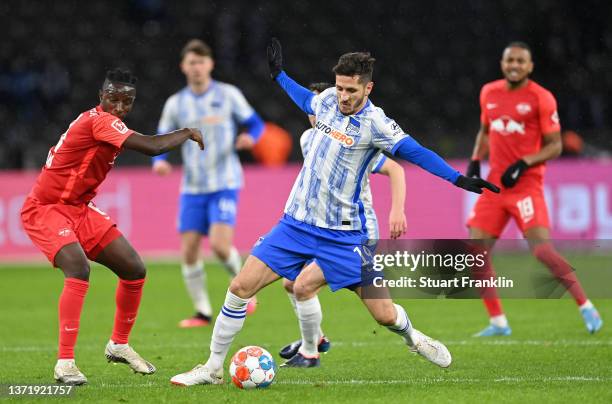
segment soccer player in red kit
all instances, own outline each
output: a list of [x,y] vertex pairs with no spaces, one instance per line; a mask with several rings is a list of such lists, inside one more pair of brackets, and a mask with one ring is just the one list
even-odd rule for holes
[[[490,172],[487,180],[501,187],[501,193],[485,192],[479,197],[468,221],[471,239],[483,239],[487,247],[491,248],[504,229],[510,218],[514,219],[529,244],[532,254],[550,270],[564,285],[574,298],[579,307],[588,331],[592,334],[601,328],[602,320],[594,306],[587,298],[571,266],[555,249],[550,241],[549,218],[543,190],[545,162],[558,157],[562,149],[560,127],[555,97],[548,91],[528,78],[534,67],[530,48],[523,42],[512,42],[504,49],[500,67],[505,78],[485,84],[480,93],[481,125],[467,173],[467,177],[480,177],[480,162],[489,152]],[[490,325],[475,336],[511,335],[511,329],[502,309],[501,302],[493,288],[483,292],[483,299],[490,317]],[[492,275],[491,263],[487,259],[485,270]]]
[[21,212],[23,227],[33,242],[46,256],[53,266],[61,268],[65,276],[64,287],[59,300],[59,353],[53,376],[58,382],[77,385],[86,383],[87,379],[76,366],[74,359],[74,348],[78,335],[81,310],[89,285],[89,259],[107,267],[119,277],[116,293],[116,310],[113,332],[105,350],[107,361],[126,363],[135,373],[152,374],[157,369],[128,346],[128,337],[135,321],[142,294],[146,271],[142,260],[111,219],[94,205],[92,199],[123,148],[132,149],[148,155],[157,155],[168,151],[191,139],[204,148],[201,132],[194,129],[180,129],[160,136],[145,136],[130,129],[121,121],[132,108],[136,93],[135,85],[136,79],[128,70],[115,69],[108,72],[102,88],[99,93],[100,104],[78,116],[61,136],[57,144],[50,149],[46,162],[32,190],[26,199]]

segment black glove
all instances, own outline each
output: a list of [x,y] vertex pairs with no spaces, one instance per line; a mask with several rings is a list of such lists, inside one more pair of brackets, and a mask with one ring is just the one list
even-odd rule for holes
[[500,189],[496,186],[480,178],[472,178],[461,175],[457,179],[454,184],[459,187],[472,192],[480,194],[483,192],[481,188],[486,188],[493,192],[498,193],[500,192]]
[[282,62],[282,50],[280,42],[277,38],[273,37],[270,41],[267,47],[267,55],[269,67],[270,75],[271,79],[274,80],[280,74],[283,69]]
[[469,163],[466,173],[467,178],[468,177],[475,177],[479,178],[481,177],[480,168],[480,161],[478,160],[471,160]]
[[513,187],[518,181],[520,177],[529,166],[524,160],[520,159],[508,167],[501,177],[501,182],[505,188],[509,188]]

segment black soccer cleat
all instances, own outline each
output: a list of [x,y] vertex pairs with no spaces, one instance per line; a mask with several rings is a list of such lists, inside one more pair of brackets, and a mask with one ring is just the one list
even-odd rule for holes
[[304,356],[298,352],[297,354],[287,361],[280,366],[281,367],[305,368],[320,367],[320,360],[318,356],[313,358],[308,358]]
[[[289,344],[284,347],[279,351],[279,355],[284,359],[290,359],[294,357],[297,353],[302,344],[302,340],[298,340]],[[331,342],[326,336],[322,336],[320,341],[318,345],[318,352],[323,353],[328,352],[331,347]]]

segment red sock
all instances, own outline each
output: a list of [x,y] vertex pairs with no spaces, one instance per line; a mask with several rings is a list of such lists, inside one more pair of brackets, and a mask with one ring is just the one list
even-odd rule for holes
[[131,280],[127,280],[119,279],[116,294],[116,310],[114,326],[111,340],[117,344],[124,344],[128,343],[128,338],[135,321],[142,296],[142,291],[145,279]]
[[491,317],[492,317],[504,314],[502,309],[501,300],[498,298],[482,298],[483,302],[486,308],[490,318]]
[[[501,301],[498,296],[496,288],[492,287],[485,287],[480,290],[481,297],[490,317],[498,316],[503,314],[503,311]],[[489,256],[486,256],[483,267],[474,271],[472,276],[476,279],[487,279],[494,278],[496,275],[490,260]]]
[[58,308],[59,316],[59,340],[58,359],[74,359],[74,349],[77,339],[82,308],[89,284],[88,281],[72,278],[65,278],[63,291],[60,296]]
[[569,264],[555,249],[550,243],[542,243],[534,247],[533,253],[538,260],[548,267],[552,274],[559,279],[573,297],[578,305],[584,304],[587,300],[585,293],[572,268]]

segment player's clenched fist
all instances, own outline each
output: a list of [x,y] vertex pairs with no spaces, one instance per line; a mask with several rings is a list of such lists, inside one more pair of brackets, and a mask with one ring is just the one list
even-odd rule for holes
[[514,187],[523,173],[529,168],[528,164],[522,159],[520,159],[508,167],[501,177],[501,181],[504,187],[509,188]]
[[168,162],[164,160],[157,160],[153,165],[153,172],[158,175],[163,176],[169,175],[172,171],[172,165]]
[[236,137],[235,148],[240,151],[246,150],[250,150],[254,147],[255,143],[254,139],[250,134],[245,132],[240,134]]
[[473,177],[477,178],[481,177],[480,168],[480,161],[478,160],[471,160],[469,163],[466,173],[467,178],[468,177]]

